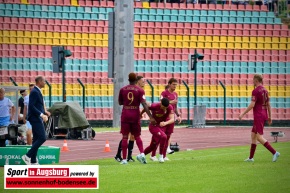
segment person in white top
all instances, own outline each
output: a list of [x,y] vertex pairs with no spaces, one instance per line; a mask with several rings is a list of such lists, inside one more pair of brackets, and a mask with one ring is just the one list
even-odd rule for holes
[[[26,124],[27,132],[26,131],[27,141],[27,145],[32,145],[32,127],[30,123],[27,119],[28,109],[29,99],[29,95],[26,95],[24,98],[24,110],[23,114],[24,120],[24,124]],[[34,88],[34,84],[29,84],[29,87],[30,93],[33,88]]]
[[[14,105],[9,98],[5,97],[5,90],[4,88],[0,88],[0,127],[7,126],[10,124],[13,119],[16,110]],[[2,137],[4,136],[0,136],[0,147],[5,147],[5,138]]]

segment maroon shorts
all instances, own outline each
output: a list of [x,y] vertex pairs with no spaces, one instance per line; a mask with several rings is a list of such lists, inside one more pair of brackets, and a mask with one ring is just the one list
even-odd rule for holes
[[124,135],[128,135],[130,133],[136,137],[141,135],[141,127],[140,122],[134,123],[121,122],[121,129],[120,133],[122,133]]
[[256,134],[259,133],[257,134],[263,135],[263,129],[265,124],[265,120],[261,119],[254,119],[254,123],[253,125],[252,132]]
[[152,135],[153,135],[152,138],[154,141],[158,141],[159,140],[159,136],[163,135],[166,136],[165,131],[165,127],[161,127],[157,125],[154,125],[150,124],[149,126],[149,130]]
[[174,129],[174,127],[175,123],[173,123],[168,125],[167,124],[165,131],[166,135],[171,135],[173,133]]

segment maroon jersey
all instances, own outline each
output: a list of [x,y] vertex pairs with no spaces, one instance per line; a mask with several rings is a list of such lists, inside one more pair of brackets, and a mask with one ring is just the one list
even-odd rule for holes
[[256,102],[255,103],[255,105],[253,109],[254,119],[258,119],[267,120],[268,118],[267,108],[269,101],[268,91],[262,86],[259,86],[253,90],[252,93],[252,101]]
[[167,109],[165,111],[162,109],[161,108],[161,103],[153,103],[149,108],[149,110],[151,110],[152,115],[155,120],[156,120],[157,124],[159,124],[161,122],[166,121],[169,117],[169,115],[174,113],[173,110],[173,109],[172,105],[169,105]]
[[146,102],[145,98],[145,94],[144,90],[139,87],[135,85],[128,85],[120,89],[119,96],[119,101],[123,106],[121,118],[121,122],[136,123],[140,121],[140,112],[139,107],[142,102]]
[[[161,95],[160,99],[165,98],[169,99],[169,101],[176,100],[178,100],[178,94],[175,92],[170,92],[168,89],[164,91],[161,93]],[[173,110],[174,112],[177,108],[177,104],[171,104],[173,108]]]

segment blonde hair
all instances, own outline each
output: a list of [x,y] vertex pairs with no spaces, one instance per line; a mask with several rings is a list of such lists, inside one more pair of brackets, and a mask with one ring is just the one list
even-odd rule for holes
[[254,80],[255,78],[258,82],[262,83],[263,82],[263,78],[262,75],[258,74],[257,74],[255,75],[254,76]]

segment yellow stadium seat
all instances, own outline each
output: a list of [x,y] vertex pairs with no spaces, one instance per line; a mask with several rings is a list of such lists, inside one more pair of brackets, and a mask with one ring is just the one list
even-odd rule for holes
[[91,40],[95,40],[96,38],[96,34],[89,34],[89,39]]
[[16,32],[17,36],[18,37],[25,37],[24,32],[25,31],[18,31]]
[[213,42],[212,44],[212,48],[216,49],[220,48],[220,46],[218,42]]
[[242,37],[242,42],[246,43],[250,42],[250,41],[249,37],[245,36]]
[[103,35],[103,40],[108,40],[108,34],[103,34],[102,37]]
[[16,38],[12,38],[4,37],[3,40],[3,42],[9,44],[9,43],[12,44],[17,44],[17,42]]
[[67,40],[65,39],[60,39],[60,45],[67,45]]
[[[61,33],[57,32],[54,32],[53,35],[54,38],[59,38],[60,40],[61,36]],[[65,37],[65,39],[66,39],[66,38]]]
[[146,41],[147,39],[146,35],[139,35],[139,39],[143,41]]
[[154,35],[154,41],[162,41],[161,35]]
[[32,34],[31,31],[25,31],[24,33],[24,37],[30,38],[31,36],[32,38]]
[[226,91],[226,96],[229,97],[233,96],[233,92],[229,90]]
[[228,42],[227,36],[220,36],[220,42]]
[[68,37],[66,38],[70,39],[74,39],[75,38],[74,35],[76,34],[72,33],[67,33],[67,35]]
[[103,42],[101,40],[97,40],[96,42],[96,46],[101,47],[103,46]]
[[290,50],[290,43],[287,43],[287,49]]
[[279,37],[272,37],[272,43],[279,43],[280,41],[279,42]]
[[233,36],[229,36],[227,39],[229,40],[226,42],[231,42],[229,43],[235,42],[235,37]]
[[134,43],[134,47],[139,47],[139,43],[138,45],[139,42],[135,40]]
[[176,41],[183,41],[183,36],[181,35],[176,35]]
[[102,46],[104,47],[108,47],[108,40],[104,40],[103,42],[102,40]]
[[271,37],[266,37],[264,38],[265,42],[269,43],[273,41],[272,40]]
[[46,33],[44,32],[39,32],[38,35],[39,38],[47,38],[46,35]]
[[204,42],[197,42],[197,47],[200,48],[205,48]]
[[24,38],[24,44],[29,44],[27,45],[31,44],[30,38],[26,38],[28,37]]
[[169,35],[169,41],[175,41],[176,40],[176,36],[172,35]]
[[10,31],[6,31],[6,30],[2,32],[3,37],[17,37],[16,36],[16,32],[14,36],[11,36],[11,35]]
[[74,46],[74,40],[70,39],[67,40],[67,45]]
[[265,42],[265,38],[263,37],[257,37],[257,42],[260,43],[264,43]]
[[266,50],[271,50],[272,48],[272,47],[271,43],[266,43],[265,42],[264,47]]
[[144,41],[139,41],[139,47],[141,47],[145,48],[146,46],[146,42]]
[[[74,39],[76,39],[81,40],[82,38],[82,37],[81,33],[74,33]],[[101,34],[100,35],[101,37]]]
[[152,41],[154,41],[154,35],[150,34],[147,35],[147,40]]
[[89,39],[89,34],[85,33],[82,33],[82,39],[87,39],[85,40]]
[[[48,45],[53,45],[53,43],[52,39],[47,39],[49,38],[45,39],[45,44]],[[42,38],[41,37],[41,39],[42,39]]]
[[236,49],[242,49],[242,44],[240,43],[234,43],[235,50]]
[[[50,39],[55,38],[53,33],[51,32],[46,32],[45,37],[48,38],[52,38]],[[41,36],[41,38],[42,38],[42,37]]]
[[169,40],[169,36],[167,35],[162,35],[161,37],[161,41],[168,41]]
[[182,48],[189,48],[190,47],[190,43],[188,41],[184,41],[183,43],[182,41]]
[[86,40],[82,39],[81,42],[82,46],[89,46],[88,40]]
[[37,31],[32,31],[32,37],[36,37],[35,38],[39,37],[39,35]]
[[135,36],[134,34],[134,40],[135,40],[139,41],[140,39],[140,35],[136,34]]
[[168,46],[168,42],[164,41],[161,42],[161,47],[163,48],[167,48]]
[[212,47],[212,43],[210,42],[205,42],[204,45],[205,47],[203,48],[207,49],[211,49]]
[[234,49],[234,43],[227,43],[227,47],[230,49]]
[[264,49],[264,44],[262,43],[257,43],[257,49]]
[[88,45],[91,46],[96,46],[96,41],[92,39],[89,39]]
[[189,43],[190,45],[189,49],[190,48],[197,48],[196,42],[191,42]]
[[178,48],[182,48],[183,46],[182,42],[175,42],[175,47]]
[[146,44],[147,47],[152,48],[154,47],[154,42],[152,41],[147,41]]
[[257,42],[257,37],[252,37],[254,36],[250,37],[250,42],[255,43]]
[[60,45],[60,39],[53,38],[53,45]]
[[79,46],[81,46],[81,40],[79,39],[75,39],[74,41],[74,45]]
[[252,49],[257,49],[257,44],[255,43],[249,43],[249,48]]
[[287,44],[285,43],[280,43],[279,45],[279,49],[282,50],[287,50]]
[[205,42],[212,42],[213,40],[213,36],[205,36]]
[[175,48],[176,47],[175,42],[171,41],[168,42],[168,47],[171,48]]
[[17,41],[18,44],[23,44],[24,43],[24,39],[21,37],[17,38],[16,37]]
[[66,33],[60,33],[60,38],[63,39],[68,39],[68,34]]
[[190,41],[190,36],[186,35],[182,36],[183,41]]
[[190,41],[193,42],[197,42],[197,36],[190,36]]
[[149,2],[142,2],[142,7],[145,8],[149,9],[150,7],[150,6]]
[[278,50],[279,48],[279,44],[277,43],[272,43],[272,45],[271,49],[273,49]]
[[205,42],[205,36],[197,36],[197,41],[200,42]]
[[159,41],[154,41],[153,44],[154,47],[159,48],[161,47],[161,42]]
[[227,47],[227,43],[223,42],[221,43],[219,43],[221,49],[226,49]]
[[28,0],[21,0],[21,4],[29,4]]
[[282,43],[287,43],[287,38],[285,37],[280,37],[280,38],[279,42]]
[[41,45],[45,45],[46,43],[45,44],[45,39],[43,38],[31,38],[31,44],[34,45],[40,44]]
[[249,49],[249,43],[242,43],[242,49]]
[[79,0],[71,0],[71,5],[74,6],[79,6],[78,1]]
[[243,42],[242,39],[243,38],[238,36],[236,37],[235,38],[235,42]]
[[288,37],[287,40],[288,44],[290,41],[290,37]]

